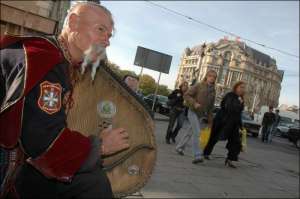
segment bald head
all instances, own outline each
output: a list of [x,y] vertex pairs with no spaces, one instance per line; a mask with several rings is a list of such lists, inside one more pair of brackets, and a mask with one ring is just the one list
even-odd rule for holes
[[112,27],[114,30],[114,21],[111,12],[105,7],[99,4],[92,2],[77,2],[79,3],[75,3],[68,11],[68,13],[65,19],[63,29],[64,29],[67,27],[69,23],[69,19],[72,14],[76,14],[76,15],[81,17],[85,19],[89,19],[87,18],[93,19],[92,15],[102,12],[105,16],[105,17],[109,18]]
[[95,3],[89,2],[80,2],[72,6],[68,12],[63,29],[61,35],[68,44],[68,47],[72,57],[77,61],[82,61],[85,53],[89,49],[94,45],[102,46],[100,48],[105,48],[110,45],[109,41],[112,35],[114,27],[114,22],[111,15],[110,11],[103,6]]

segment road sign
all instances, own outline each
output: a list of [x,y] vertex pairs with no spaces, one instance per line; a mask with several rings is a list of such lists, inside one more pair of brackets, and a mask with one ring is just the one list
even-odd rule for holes
[[138,45],[134,63],[135,65],[147,68],[153,70],[161,72],[168,74],[169,73],[170,65],[171,67],[172,56],[156,51],[139,46]]

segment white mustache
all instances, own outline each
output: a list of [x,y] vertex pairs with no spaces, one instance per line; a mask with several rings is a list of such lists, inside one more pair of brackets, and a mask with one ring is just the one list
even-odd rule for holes
[[106,58],[106,48],[99,44],[92,44],[84,53],[84,58],[83,62],[81,66],[81,73],[84,74],[87,67],[87,66],[91,64],[92,66],[91,76],[92,80],[94,80],[97,69],[99,66],[100,61]]

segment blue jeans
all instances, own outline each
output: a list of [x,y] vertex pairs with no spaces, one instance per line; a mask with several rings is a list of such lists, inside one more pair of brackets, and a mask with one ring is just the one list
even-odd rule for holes
[[264,125],[262,131],[263,131],[262,134],[262,140],[263,142],[267,142],[270,143],[272,139],[273,124],[272,126],[272,124],[270,125]]
[[208,125],[203,122],[203,118],[199,118],[196,113],[191,110],[189,110],[188,113],[188,120],[190,125],[189,129],[185,132],[185,134],[180,141],[176,147],[176,149],[180,151],[184,150],[187,144],[191,137],[192,137],[192,147],[193,155],[195,159],[200,159],[202,156],[202,151],[200,147],[199,138],[201,131]]
[[[185,119],[185,112],[183,111],[177,110],[176,108],[172,108],[170,112],[169,121],[168,129],[167,130],[166,139],[169,140],[170,138],[174,138],[175,139],[178,133],[182,126]],[[176,126],[174,130],[174,127],[176,121]]]

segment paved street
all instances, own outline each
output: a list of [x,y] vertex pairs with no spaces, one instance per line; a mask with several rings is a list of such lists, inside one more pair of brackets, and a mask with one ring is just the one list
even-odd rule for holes
[[[171,198],[196,197],[213,197],[230,198],[235,197],[280,198],[299,198],[299,151],[290,143],[285,139],[275,137],[272,144],[265,144],[256,138],[248,137],[248,147],[246,152],[241,153],[240,157],[239,168],[235,169],[229,168],[224,166],[224,157],[227,152],[225,149],[225,142],[218,142],[212,155],[213,159],[200,165],[192,165],[191,147],[188,148],[184,156],[180,156],[174,151],[175,145],[168,145],[164,143],[165,132],[168,124],[160,114],[155,117],[160,119],[155,121],[156,127],[156,138],[158,146],[158,151],[157,164],[152,177],[148,183],[137,196],[145,198],[163,198],[167,197]],[[186,126],[181,131],[177,140],[179,140]]]

